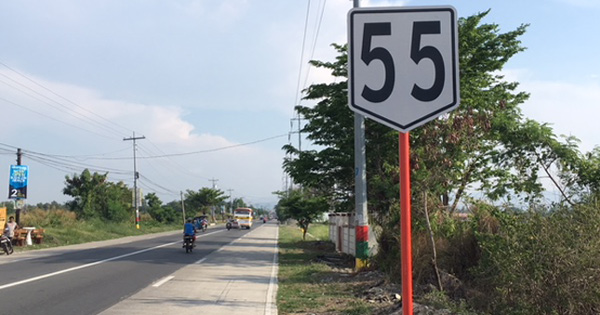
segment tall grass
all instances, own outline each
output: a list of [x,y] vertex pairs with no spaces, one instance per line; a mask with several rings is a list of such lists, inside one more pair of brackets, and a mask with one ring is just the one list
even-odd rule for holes
[[44,239],[43,243],[16,249],[20,250],[53,247],[97,241],[105,240],[129,236],[160,232],[181,229],[181,224],[173,224],[169,225],[160,223],[154,220],[148,214],[143,214],[140,223],[140,229],[137,229],[134,222],[111,222],[99,219],[79,220],[74,212],[63,209],[45,210],[36,208],[25,212],[22,215],[20,221],[22,227],[29,226],[44,229]]

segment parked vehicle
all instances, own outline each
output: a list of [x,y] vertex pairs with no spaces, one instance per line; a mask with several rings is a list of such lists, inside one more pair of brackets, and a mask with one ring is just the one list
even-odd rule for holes
[[4,252],[8,255],[12,254],[14,252],[12,244],[10,240],[7,236],[3,235],[0,235],[0,246]]

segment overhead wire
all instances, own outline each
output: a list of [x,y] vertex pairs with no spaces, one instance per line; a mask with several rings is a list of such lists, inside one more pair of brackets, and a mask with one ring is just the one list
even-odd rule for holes
[[301,48],[300,65],[299,69],[297,85],[295,98],[294,101],[294,106],[298,104],[299,103],[298,94],[299,96],[301,77],[304,61],[304,54],[307,32],[308,24],[310,12],[311,1],[309,0],[308,0],[305,20],[304,27],[303,38]]
[[112,168],[108,167],[81,163],[75,161],[71,161],[60,158],[54,158],[32,153],[25,150],[22,151],[23,156],[26,156],[32,159],[36,159],[38,162],[41,161],[52,164],[57,165],[83,170],[88,169],[101,172],[107,172],[115,174],[126,175],[132,175],[133,171]]
[[[196,174],[192,174],[190,173],[190,169],[184,167],[180,164],[176,160],[169,156],[165,157],[171,162],[166,164],[168,168],[177,172],[180,172],[188,176],[192,176],[199,177],[204,179],[208,179],[210,178],[206,177]],[[155,143],[150,140],[148,140],[148,144],[149,143],[162,155],[168,155],[164,151],[159,148]]]
[[[323,0],[322,5],[321,7],[320,5],[320,14],[318,20],[318,22],[316,22],[316,29],[314,39],[312,45],[311,55],[310,56],[309,61],[313,59],[317,44],[317,42],[319,35],[323,18],[326,4],[327,0]],[[303,90],[307,87],[308,77],[309,79],[310,71],[312,67],[313,66],[309,64],[304,82],[302,89]]]
[[[107,119],[88,109],[76,103],[57,93],[36,81],[32,79],[26,75],[14,69],[6,64],[0,60],[0,64],[8,69],[13,72],[24,78],[30,82],[36,85],[52,94],[61,99],[90,114],[106,122],[107,123],[120,128],[125,131],[125,135],[133,131],[132,130],[111,120]],[[116,131],[113,127],[112,129]]]
[[[159,177],[163,179],[171,185],[169,186],[174,186],[177,184],[173,182],[172,181],[173,176],[167,176],[163,173],[163,169],[162,167],[153,165],[159,160],[145,160],[145,166],[147,166],[154,170],[154,173],[158,175]],[[149,151],[142,146],[138,145],[139,150],[140,148],[140,153],[144,152],[142,153],[150,154],[150,151]],[[143,165],[138,165],[138,171],[142,173],[144,173],[144,172],[141,167]],[[165,163],[166,166],[169,163]],[[184,173],[186,172],[181,172]]]
[[[81,113],[74,111],[67,106],[35,90],[11,78],[0,72],[0,76],[2,76],[24,88],[30,91],[30,93],[3,80],[0,80],[0,82],[18,91],[31,98],[47,105],[52,108],[71,116],[77,119],[83,120],[95,126],[115,134],[120,137],[123,134],[109,126],[104,125],[89,117]],[[57,104],[53,105],[52,103]]]
[[22,105],[16,103],[6,99],[2,97],[0,97],[0,101],[3,101],[7,103],[24,109],[44,117],[55,121],[64,124],[68,125],[77,129],[81,130],[109,139],[114,140],[114,138],[109,137],[105,135],[100,134],[91,130],[86,129],[75,125],[55,118],[42,113]]
[[[249,142],[243,143],[227,146],[210,149],[187,152],[156,155],[139,157],[137,158],[143,160],[148,159],[165,158],[172,157],[192,155],[208,153],[216,152],[231,149],[250,145],[254,144],[268,141],[279,138],[288,136],[288,133],[285,133]],[[99,160],[129,160],[133,157],[114,157],[94,158],[90,157],[90,159]]]

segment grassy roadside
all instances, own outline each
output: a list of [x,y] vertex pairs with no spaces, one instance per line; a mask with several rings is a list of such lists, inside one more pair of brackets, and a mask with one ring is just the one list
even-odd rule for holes
[[141,229],[137,229],[133,223],[125,222],[108,222],[101,220],[76,220],[74,216],[67,212],[61,213],[59,210],[56,220],[48,220],[44,217],[32,213],[25,215],[22,221],[24,222],[23,226],[34,226],[40,228],[44,228],[44,241],[40,244],[35,244],[31,246],[15,247],[15,251],[23,251],[77,244],[113,239],[129,236],[141,235],[169,231],[174,231],[182,228],[182,224],[174,224],[170,225],[160,224],[154,221],[142,221],[140,224]]
[[[295,226],[281,225],[279,233],[279,278],[277,300],[279,314],[303,314],[307,313],[330,314],[370,314],[374,311],[373,307],[363,300],[356,297],[359,286],[344,280],[351,275],[351,268],[340,271],[338,267],[332,267],[321,259],[324,256],[342,260],[347,258],[335,253],[333,244],[328,241],[328,225],[314,224],[309,229],[306,241],[302,241],[302,235],[300,229]],[[347,267],[351,267],[353,261],[348,259]]]

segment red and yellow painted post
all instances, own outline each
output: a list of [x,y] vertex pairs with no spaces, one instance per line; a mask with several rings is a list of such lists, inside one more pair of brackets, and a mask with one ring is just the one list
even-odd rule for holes
[[369,225],[356,225],[356,263],[355,265],[357,270],[363,269],[368,266],[369,250],[369,242],[368,244],[369,239],[368,235],[369,235]]

